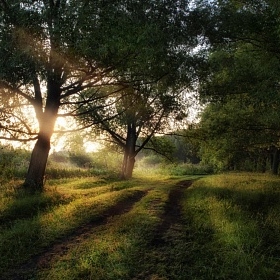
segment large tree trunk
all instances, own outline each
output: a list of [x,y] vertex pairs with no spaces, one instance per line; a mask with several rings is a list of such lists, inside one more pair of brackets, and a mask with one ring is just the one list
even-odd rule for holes
[[32,152],[29,167],[25,181],[24,186],[28,189],[34,191],[40,191],[43,189],[45,172],[48,157],[50,148],[50,138],[44,137],[39,135],[38,139],[37,141]]
[[59,84],[54,80],[49,79],[48,84],[48,94],[45,108],[45,112],[41,111],[37,108],[36,114],[39,124],[39,130],[38,139],[36,143],[32,152],[28,170],[24,184],[24,187],[32,191],[42,191],[43,189],[45,172],[49,153],[50,149],[50,141],[53,133],[58,111],[60,104],[60,92]]
[[58,30],[60,21],[59,15],[60,1],[56,1],[55,6],[52,0],[50,3],[50,11],[47,24],[49,29],[49,44],[50,48],[48,60],[46,67],[47,83],[47,95],[46,102],[44,107],[40,83],[35,71],[33,81],[35,97],[33,104],[39,125],[39,130],[38,139],[34,147],[31,157],[28,171],[24,185],[27,188],[33,190],[42,190],[43,188],[45,171],[50,148],[50,141],[53,133],[58,111],[60,105],[61,87],[65,80],[64,72],[65,60],[59,55],[60,51],[59,45],[61,42],[61,34]]
[[130,179],[132,176],[133,171],[135,162],[135,157],[134,153],[131,154],[127,151],[125,151],[123,160],[122,169],[121,178],[124,179]]
[[34,147],[32,152],[28,170],[24,184],[24,187],[32,191],[42,191],[44,183],[45,172],[49,153],[50,149],[50,143],[51,137],[53,133],[55,122],[57,117],[58,105],[55,111],[53,106],[52,109],[54,110],[48,110],[44,113],[42,118],[40,122],[40,131],[38,135],[38,139]]
[[136,128],[135,124],[132,120],[129,124],[128,122],[127,130],[127,134],[126,143],[124,150],[124,156],[123,160],[121,178],[124,179],[129,179],[132,177],[135,161],[136,152],[135,154],[136,140]]

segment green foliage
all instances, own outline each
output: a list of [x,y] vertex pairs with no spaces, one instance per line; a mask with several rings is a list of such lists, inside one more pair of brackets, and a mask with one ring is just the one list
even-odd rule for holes
[[279,138],[277,130],[279,117],[277,112],[278,102],[274,102],[273,106],[276,111],[268,109],[272,104],[269,105],[265,103],[255,104],[249,95],[241,93],[238,97],[232,96],[225,97],[223,101],[209,104],[202,114],[200,123],[196,129],[202,139],[200,152],[203,162],[210,164],[217,170],[225,170],[232,169],[252,171],[266,171],[268,168],[267,163],[272,153],[271,147],[277,147]]
[[51,179],[59,179],[68,178],[85,177],[93,175],[89,170],[87,170],[75,167],[76,166],[72,166],[65,168],[61,167],[60,165],[55,167],[50,167],[53,165],[51,161],[49,164],[49,165],[46,170],[45,179],[46,180],[45,182]]
[[201,129],[200,133],[203,137],[202,148],[202,156],[205,162],[212,164],[217,170],[232,169],[262,171],[267,170],[267,160],[271,155],[270,149],[279,145],[279,75],[279,57],[276,49],[280,45],[278,7],[275,1],[233,1],[214,1],[211,30],[206,28],[210,44],[207,74],[200,81],[199,90],[203,101],[209,104],[202,116]]
[[86,167],[86,164],[91,162],[92,161],[92,157],[89,155],[83,152],[84,153],[70,153],[69,155],[69,159],[71,163],[75,164],[79,167]]
[[201,161],[199,153],[200,145],[200,141],[197,139],[189,137],[188,133],[189,131],[188,130],[174,131],[175,136],[169,136],[171,142],[174,144],[175,148],[173,152],[173,156],[177,161],[186,163],[197,164]]
[[30,157],[30,152],[20,149],[15,149],[10,146],[1,146],[0,149],[0,172],[1,180],[6,181],[4,180],[9,180],[13,178],[24,178],[25,174],[27,170],[29,157]]
[[[90,125],[103,122],[103,130],[114,132],[116,125],[109,125],[109,121],[122,114],[117,110],[126,103],[127,90],[132,90],[133,94],[129,96],[131,100],[137,94],[133,104],[139,103],[138,110],[129,106],[124,106],[128,113],[124,118],[130,121],[128,127],[135,127],[135,122],[130,120],[131,116],[140,121],[140,126],[146,123],[144,133],[152,134],[159,129],[161,119],[180,107],[180,102],[177,102],[180,91],[188,87],[196,74],[194,69],[203,57],[194,57],[193,49],[197,46],[202,29],[194,24],[193,11],[189,5],[189,1],[136,1],[118,0],[113,2],[105,1],[20,1],[2,2],[0,8],[0,56],[5,58],[0,61],[1,100],[9,95],[7,106],[1,106],[1,120],[5,120],[1,127],[1,136],[10,139],[38,139],[36,150],[42,140],[40,136],[44,135],[43,146],[48,146],[53,132],[58,111],[68,117],[86,113],[92,104],[96,119],[91,120]],[[25,185],[42,186],[46,162],[49,150],[46,148],[32,154]],[[126,138],[122,135],[113,137],[119,143]],[[138,126],[129,136],[133,136],[141,131]],[[32,117],[28,118],[24,114],[32,108]],[[147,123],[154,115],[158,115],[151,123]],[[118,103],[118,108],[112,109],[114,103]],[[32,121],[36,118],[37,129]],[[78,112],[84,106],[86,111]],[[122,89],[122,97],[118,95]],[[118,131],[123,129],[117,125]]]
[[140,159],[137,162],[137,167],[143,168],[147,168],[154,167],[158,165],[163,164],[165,162],[164,158],[156,154],[152,154],[154,155],[144,156]]
[[87,153],[85,151],[77,152],[71,150],[66,152],[66,151],[55,152],[50,155],[47,169],[46,173],[47,179],[56,178],[60,178],[79,177],[97,175],[111,176],[114,177],[120,174],[121,168],[121,161],[122,159],[120,154],[109,149],[105,148],[97,152]]
[[[146,148],[139,155],[142,162],[143,163],[149,164],[149,160],[150,161],[156,160],[154,164],[168,162],[166,163],[176,162],[174,163],[180,162],[196,164],[200,163],[199,152],[199,141],[195,141],[189,138],[184,131],[178,131],[173,133],[176,135],[172,135],[156,136],[152,137]],[[140,144],[143,139],[140,139]],[[181,136],[177,136],[177,134]]]
[[169,137],[163,136],[155,136],[151,138],[150,142],[147,146],[146,148],[148,149],[151,148],[152,150],[153,151],[158,154],[165,158],[167,160],[172,161],[173,159],[173,155],[175,151],[175,146],[171,139]]
[[170,174],[178,176],[191,175],[205,175],[214,173],[213,167],[209,165],[195,164],[176,164],[172,165],[167,165],[165,168],[169,170]]

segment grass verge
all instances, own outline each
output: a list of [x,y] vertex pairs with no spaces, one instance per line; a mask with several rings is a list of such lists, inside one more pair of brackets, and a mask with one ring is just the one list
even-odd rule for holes
[[186,195],[183,207],[186,232],[190,246],[185,257],[192,268],[188,274],[189,279],[280,279],[280,228],[280,182],[279,178],[264,175],[248,174],[227,174],[207,177],[195,182]]

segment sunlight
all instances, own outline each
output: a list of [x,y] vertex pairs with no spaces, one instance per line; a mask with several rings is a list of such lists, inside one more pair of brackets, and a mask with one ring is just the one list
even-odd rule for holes
[[55,126],[55,130],[66,130],[66,128],[67,128],[69,124],[68,120],[64,117],[57,117],[56,123]]
[[84,143],[84,147],[86,152],[90,153],[91,152],[97,152],[103,148],[103,145],[98,142],[88,141]]
[[[77,132],[59,133],[59,131],[66,131],[73,130],[77,129],[77,124],[74,118],[70,117],[58,117],[55,126],[55,131],[57,131],[57,133],[53,135],[52,140],[52,151],[54,151],[58,152],[59,151],[68,150],[67,143],[71,137],[72,136],[76,134],[80,134],[83,132]],[[86,137],[82,138],[83,146],[83,147],[86,153],[97,152],[104,147],[103,146],[100,142],[88,140]],[[81,137],[83,137],[82,134]]]

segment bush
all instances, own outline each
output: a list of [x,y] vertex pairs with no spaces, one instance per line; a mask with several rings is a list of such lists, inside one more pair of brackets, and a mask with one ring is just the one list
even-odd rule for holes
[[163,157],[153,154],[155,155],[152,155],[146,156],[142,158],[138,161],[136,162],[138,167],[150,167],[159,165],[164,163],[165,161]]
[[89,154],[83,153],[70,153],[69,158],[71,163],[77,165],[79,167],[86,167],[86,165],[91,163],[92,162],[92,158]]
[[48,165],[46,173],[46,177],[51,179],[66,178],[78,177],[87,176],[111,176],[115,177],[120,172],[121,160],[120,155],[114,152],[106,150],[102,150],[95,153],[87,153],[83,152],[77,153],[59,152],[52,154],[49,158]]
[[178,165],[166,166],[168,167],[165,167],[169,169],[171,174],[174,175],[180,176],[185,175],[200,175],[213,174],[214,172],[213,168],[207,165],[193,164],[176,164]]
[[24,178],[25,175],[28,167],[29,163],[30,152],[23,149],[14,149],[13,147],[9,146],[2,146],[0,150],[0,175],[3,181],[4,180],[9,180],[13,178]]

